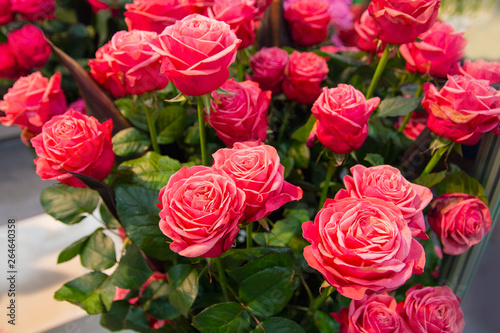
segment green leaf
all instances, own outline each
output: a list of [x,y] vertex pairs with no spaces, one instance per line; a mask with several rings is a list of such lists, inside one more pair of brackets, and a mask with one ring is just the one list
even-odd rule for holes
[[436,173],[432,173],[424,175],[421,176],[414,180],[413,183],[430,188],[436,185],[442,181],[446,176],[447,171],[443,169],[443,171]]
[[145,312],[158,319],[169,320],[174,319],[181,315],[179,311],[172,306],[168,300],[168,283],[164,280],[156,280],[152,281],[142,295],[141,300],[141,304]]
[[149,130],[147,122],[147,118],[145,112],[139,104],[138,100],[136,104],[131,98],[123,98],[114,101],[121,114],[125,116],[134,126],[143,131],[148,132]]
[[167,102],[171,103],[182,102],[187,100],[186,96],[181,93],[178,94],[178,95],[171,99],[164,100]]
[[463,193],[478,196],[488,206],[488,201],[485,195],[485,191],[481,184],[474,178],[470,177],[465,172],[461,171],[449,175],[437,185],[438,194],[439,196],[446,193]]
[[294,166],[298,168],[307,168],[309,164],[310,156],[310,151],[306,144],[297,142],[292,142],[292,143],[289,148],[287,156],[293,158],[294,162]]
[[186,317],[187,317],[189,311],[197,296],[199,287],[198,280],[198,272],[194,266],[181,264],[173,267],[169,269],[167,275],[168,275],[169,287],[168,296],[170,303]]
[[177,105],[173,105],[162,109],[159,113],[159,117],[157,121],[157,126],[160,130],[157,139],[159,144],[169,144],[174,142],[178,139],[182,137],[186,128],[187,122],[187,113],[185,108]]
[[222,254],[221,258],[223,262],[223,267],[237,267],[241,265],[247,261],[262,257],[268,254],[273,253],[289,253],[291,248],[281,247],[253,247],[249,249],[230,249]]
[[306,143],[309,137],[310,133],[311,132],[315,122],[316,122],[316,119],[314,115],[311,115],[308,120],[307,123],[298,129],[293,133],[291,138],[298,141],[302,143]]
[[83,246],[80,254],[81,264],[85,267],[91,270],[98,271],[108,269],[116,264],[116,255],[114,242],[109,237],[104,234],[102,229],[98,229],[92,234],[90,236],[88,240]]
[[112,140],[113,146],[113,150],[116,155],[126,157],[140,154],[148,150],[149,146],[151,145],[151,141],[148,135],[136,128],[128,128],[119,132],[113,136]]
[[119,228],[122,226],[121,225],[117,219],[111,214],[109,210],[105,204],[101,204],[99,208],[99,212],[102,220],[108,228],[115,229]]
[[80,254],[82,248],[91,236],[87,236],[78,240],[70,245],[66,248],[59,254],[57,264],[62,263],[70,260]]
[[99,199],[97,192],[87,188],[77,188],[61,184],[46,188],[42,191],[40,200],[45,212],[60,221],[66,224],[74,224],[80,222],[85,218],[85,214],[91,214],[97,206]]
[[106,328],[112,331],[127,329],[135,330],[139,332],[150,332],[149,325],[149,320],[141,307],[133,307],[126,301],[115,301],[108,312],[103,314],[101,318],[101,325]]
[[250,325],[250,317],[240,304],[232,302],[221,303],[210,306],[193,318],[193,326],[201,332],[204,333],[243,333],[248,332]]
[[305,333],[305,331],[300,325],[293,321],[285,318],[279,317],[273,317],[265,320],[261,324],[264,330],[259,326],[250,333],[262,333],[266,332],[279,333]]
[[147,254],[158,259],[165,260],[172,254],[167,243],[169,239],[159,230],[159,214],[160,210],[156,205],[158,202],[158,191],[147,189],[137,186],[119,186],[116,190],[116,199],[118,215],[129,238],[143,251]]
[[249,276],[257,272],[267,268],[278,267],[285,267],[291,269],[294,263],[295,263],[295,259],[292,252],[288,251],[283,253],[271,253],[259,258],[251,260],[245,265],[227,270],[227,274],[232,278],[237,281],[242,281]]
[[334,320],[332,316],[321,311],[317,310],[316,310],[314,314],[314,323],[318,331],[318,333],[326,333],[337,332],[339,329],[339,324]]
[[378,117],[399,116],[404,116],[412,112],[420,106],[423,97],[415,97],[407,98],[400,96],[391,98],[387,98],[381,101],[376,114]]
[[364,160],[368,162],[373,166],[383,165],[384,163],[384,158],[379,154],[369,153],[365,156]]
[[153,273],[147,264],[142,254],[134,243],[127,246],[126,254],[121,259],[116,269],[110,277],[115,285],[121,288],[128,289],[138,288],[142,286]]
[[272,268],[267,268],[252,275],[243,280],[239,289],[239,295],[240,301],[247,305],[247,310],[258,316],[268,317],[276,314],[282,311],[285,306],[291,298],[297,285],[298,277],[294,275],[293,271],[287,268],[281,267],[274,267]]
[[159,190],[166,185],[170,177],[182,167],[182,164],[178,161],[167,156],[162,156],[154,152],[149,152],[137,159],[127,161],[122,163],[119,167],[119,169],[123,169],[130,168],[134,174],[133,181],[138,184],[151,189]]

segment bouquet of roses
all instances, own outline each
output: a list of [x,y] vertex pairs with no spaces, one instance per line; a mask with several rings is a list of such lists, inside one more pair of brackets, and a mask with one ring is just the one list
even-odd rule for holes
[[[21,127],[23,143],[34,149],[37,175],[61,183],[44,189],[40,200],[47,213],[65,224],[79,223],[91,214],[103,226],[60,252],[58,264],[77,257],[90,272],[62,286],[55,294],[56,300],[72,302],[93,315],[101,313],[101,324],[112,331],[131,329],[141,332],[372,332],[462,332],[464,320],[459,297],[447,285],[450,260],[481,241],[493,224],[483,186],[459,167],[462,145],[477,145],[484,133],[500,134],[500,93],[493,86],[500,81],[500,64],[481,60],[461,62],[467,40],[450,25],[437,20],[440,0],[378,0],[353,4],[348,0],[286,0],[282,3],[261,0],[135,0],[131,2],[95,0],[55,6],[54,0],[38,1],[0,0],[0,22],[4,39],[0,46],[0,75],[10,87],[0,102],[1,124]],[[289,46],[279,47],[279,23],[290,30]],[[266,35],[272,36],[275,45],[260,46]],[[115,243],[109,235],[118,234],[123,242]]]

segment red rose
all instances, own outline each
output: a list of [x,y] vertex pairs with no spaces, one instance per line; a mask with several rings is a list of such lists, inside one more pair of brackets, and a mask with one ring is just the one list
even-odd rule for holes
[[0,43],[0,78],[17,79],[20,75],[23,70],[18,63],[17,59],[10,45],[6,42],[7,43]]
[[229,65],[235,60],[236,52],[241,41],[236,36],[228,24],[197,14],[193,14],[166,28],[154,42],[154,48],[163,58],[161,72],[167,76],[183,94],[193,96],[203,95],[212,92],[221,86],[229,77]]
[[235,32],[237,38],[243,40],[239,46],[240,50],[253,44],[255,40],[255,33],[254,20],[258,12],[257,8],[255,6],[255,0],[215,0],[213,6],[207,9],[206,16],[208,16],[219,21],[222,21],[230,25],[231,29]]
[[0,118],[0,122],[6,126],[17,125],[33,134],[41,133],[43,124],[49,120],[54,116],[64,113],[66,109],[66,100],[63,92],[60,87],[61,79],[61,74],[57,73],[50,78],[50,80],[42,76],[40,72],[36,72],[28,76],[19,78],[4,96],[0,103],[0,110],[5,111],[5,116]]
[[377,54],[383,51],[385,47],[386,43],[379,41],[378,36],[378,31],[374,21],[366,9],[361,16],[360,21],[354,22],[354,28],[356,32],[357,36],[356,44],[358,47],[360,49],[373,54]]
[[472,145],[476,144],[480,139],[483,133],[493,131],[494,134],[499,134],[500,112],[500,92],[489,85],[489,81],[483,80],[477,80],[473,78],[464,76],[448,76],[448,80],[444,86],[439,90],[432,84],[428,83],[424,84],[424,89],[425,95],[422,101],[422,105],[429,114],[429,117],[427,125],[430,130],[439,136],[461,144]]
[[475,61],[471,61],[467,59],[461,67],[458,62],[455,66],[452,71],[453,75],[457,74],[462,75],[469,75],[476,79],[483,80],[488,80],[491,84],[500,83],[500,61],[487,61],[480,59]]
[[442,195],[433,201],[428,216],[429,223],[433,230],[440,238],[443,245],[443,252],[452,255],[459,255],[465,252],[472,246],[480,243],[484,236],[490,231],[492,221],[488,207],[476,196],[459,193],[448,193]]
[[340,199],[348,197],[361,198],[368,197],[372,197],[394,203],[399,209],[406,220],[413,235],[422,238],[427,239],[424,216],[422,210],[432,201],[432,192],[427,188],[423,186],[411,183],[404,178],[399,170],[391,166],[387,165],[376,166],[367,168],[361,165],[357,165],[351,168],[352,177],[348,175],[344,177],[345,190],[341,190],[336,194],[335,199]]
[[111,41],[96,51],[96,59],[89,60],[90,72],[96,81],[112,93],[113,97],[121,97],[127,95],[140,95],[144,93],[162,89],[166,87],[168,83],[168,78],[160,73],[160,68],[161,64],[160,55],[153,51],[149,43],[157,37],[156,32],[133,30],[129,32],[123,31],[116,32]]
[[301,53],[294,51],[290,56],[288,64],[285,68],[285,78],[282,84],[283,91],[288,98],[303,104],[312,104],[322,92],[321,84],[326,78],[329,71],[326,60],[322,57],[311,52],[305,52]]
[[293,185],[284,180],[284,168],[280,163],[280,159],[275,148],[271,146],[263,144],[257,141],[248,141],[243,143],[235,143],[233,149],[220,149],[213,155],[214,159],[214,168],[223,170],[235,181],[237,186],[245,192],[246,196],[246,206],[243,220],[247,222],[253,222],[262,219],[288,202],[302,199],[302,189]]
[[315,102],[311,110],[312,114],[317,118],[317,124],[310,135],[316,136],[323,145],[336,154],[347,154],[361,147],[368,135],[368,119],[380,102],[380,98],[376,97],[366,100],[363,94],[352,86],[344,84],[340,84],[335,88],[329,89],[325,87],[322,93]]
[[436,20],[438,12],[440,0],[372,0],[368,8],[368,10],[374,21],[379,32],[379,39],[387,43],[399,45],[415,41],[418,35],[426,31],[433,25]]
[[328,283],[337,289],[343,296],[357,300],[361,300],[367,292],[393,290],[403,285],[413,273],[422,274],[425,263],[425,256],[423,248],[420,243],[413,239],[409,228],[399,208],[389,201],[370,197],[360,199],[356,198],[346,198],[339,200],[328,199],[323,207],[317,215],[314,223],[309,221],[302,225],[304,238],[312,244],[304,248],[304,256],[309,265],[320,272]]
[[173,241],[170,245],[170,249],[182,256],[189,257],[218,257],[232,246],[239,231],[238,225],[242,220],[245,207],[245,194],[224,171],[202,166],[194,166],[189,168],[184,167],[170,177],[167,185],[161,189],[159,196],[160,220],[159,226],[162,232]]
[[329,7],[330,5],[328,1],[322,0],[291,0],[285,6],[284,17],[289,25],[294,43],[300,46],[310,46],[321,43],[327,38],[330,21]]
[[0,25],[5,25],[12,21],[14,18],[14,13],[11,8],[11,4],[10,0],[0,0]]
[[398,305],[395,299],[386,293],[366,295],[362,300],[352,300],[349,306],[343,308],[337,313],[331,314],[340,325],[340,333],[361,333],[372,332],[409,333],[409,328],[398,312]]
[[[423,112],[413,112],[410,117],[408,122],[403,130],[404,135],[411,140],[415,140],[420,134],[427,126],[428,114]],[[398,120],[394,127],[398,128],[401,126],[403,121],[405,117],[403,116],[398,116]]]
[[461,301],[448,286],[424,287],[420,284],[409,289],[406,293],[406,300],[399,304],[400,310],[402,316],[408,324],[412,332],[417,333],[461,333],[465,325],[463,312],[460,306]]
[[90,176],[102,181],[110,172],[113,166],[115,157],[111,141],[112,119],[101,124],[93,117],[84,115],[69,109],[65,114],[54,117],[43,125],[42,133],[32,138],[31,142],[38,157],[34,161],[36,165],[36,173],[44,180],[48,179],[57,180],[67,185],[75,187],[86,187],[81,181],[66,171]]
[[254,74],[251,78],[251,80],[257,82],[262,90],[271,90],[273,94],[279,94],[281,91],[281,84],[284,78],[284,70],[288,61],[288,53],[278,47],[273,47],[269,48],[263,47],[262,49],[250,57],[249,64]]
[[33,22],[47,19],[51,19],[55,18],[54,12],[55,8],[55,0],[10,0],[12,5],[11,10],[14,12],[20,13],[26,20]]
[[253,139],[258,139],[265,141],[267,137],[267,128],[268,124],[267,115],[271,98],[271,91],[262,91],[259,87],[258,83],[251,81],[237,82],[232,78],[224,83],[221,88],[231,93],[229,94],[223,94],[213,91],[211,104],[212,110],[207,118],[208,123],[215,129],[218,137],[230,148],[234,143]]
[[32,24],[28,24],[20,29],[15,30],[9,33],[7,37],[10,47],[16,58],[19,65],[28,71],[29,69],[43,67],[47,62],[51,53],[51,49],[45,39],[42,31]]

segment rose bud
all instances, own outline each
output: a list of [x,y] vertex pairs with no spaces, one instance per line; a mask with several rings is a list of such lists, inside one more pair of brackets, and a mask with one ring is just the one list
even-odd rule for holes
[[327,38],[330,21],[330,16],[329,12],[330,2],[323,0],[290,0],[284,4],[285,9],[284,13],[284,17],[291,31],[293,42],[299,46],[310,46],[318,44],[322,42]]
[[15,30],[9,33],[7,37],[10,47],[16,58],[19,65],[28,71],[29,69],[43,67],[47,62],[51,53],[51,49],[45,39],[42,31],[32,24],[28,24],[20,29]]
[[382,42],[378,39],[378,31],[374,21],[366,9],[361,16],[360,21],[354,22],[354,28],[357,35],[356,44],[358,48],[364,51],[369,52],[373,54],[379,54],[384,50],[386,43]]
[[54,9],[55,11],[55,0],[10,0],[12,5],[11,10],[14,12],[20,13],[26,20],[33,22],[47,19],[51,19],[55,18]]
[[259,83],[260,88],[264,90],[270,90],[274,94],[279,94],[281,91],[281,85],[284,78],[284,70],[288,62],[288,53],[278,47],[274,47],[268,48],[264,47],[249,58],[249,63],[250,67],[254,73],[250,80]]
[[7,43],[0,43],[0,78],[17,79],[20,75],[25,70],[21,68],[13,51],[10,45],[6,42]]
[[462,75],[469,75],[474,78],[480,80],[488,80],[491,84],[500,83],[500,61],[487,61],[480,59],[475,61],[471,61],[467,59],[461,67],[458,62],[454,67],[452,71],[453,75],[457,74]]
[[0,0],[0,25],[5,25],[12,21],[14,18],[14,13],[11,8],[11,4],[10,0]]

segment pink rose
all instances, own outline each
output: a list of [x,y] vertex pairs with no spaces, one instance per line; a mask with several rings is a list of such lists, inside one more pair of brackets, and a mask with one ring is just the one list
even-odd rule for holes
[[262,49],[250,57],[249,64],[254,74],[251,78],[251,80],[257,82],[262,90],[270,90],[274,94],[279,94],[281,91],[281,84],[284,78],[284,70],[288,62],[288,53],[278,47],[273,47],[269,48],[263,47]]
[[212,92],[211,109],[210,115],[206,117],[207,121],[215,130],[219,138],[230,148],[236,142],[244,141],[254,139],[266,140],[268,123],[267,116],[271,98],[271,91],[262,91],[259,87],[258,83],[251,81],[237,82],[232,78],[224,83],[221,88],[232,94],[221,94],[216,91]]
[[483,133],[493,131],[494,134],[499,134],[500,112],[500,92],[489,85],[489,81],[476,79],[464,76],[448,76],[448,80],[444,86],[439,91],[433,84],[429,83],[424,84],[424,90],[425,94],[422,104],[423,108],[429,113],[429,117],[427,125],[430,130],[441,137],[446,138],[458,143],[468,145],[474,145],[479,141]]
[[467,41],[463,36],[464,33],[456,33],[451,25],[439,22],[436,22],[429,30],[419,35],[420,41],[402,45],[400,48],[400,52],[407,62],[406,65],[407,70],[411,72],[417,72],[423,74],[427,74],[441,78],[445,78],[451,71],[456,62],[460,60],[465,54],[465,48]]
[[318,98],[322,91],[321,84],[326,78],[329,71],[326,60],[322,57],[311,52],[306,52],[300,53],[295,51],[290,55],[288,64],[285,68],[285,78],[282,84],[283,91],[288,98],[303,104],[311,104]]
[[54,12],[55,8],[55,0],[10,0],[12,5],[11,10],[14,12],[20,13],[26,20],[33,22],[47,19],[51,19],[55,18]]
[[415,41],[418,35],[426,31],[433,25],[436,20],[438,12],[440,0],[371,0],[368,10],[374,21],[379,32],[379,39],[387,43],[399,45]]
[[384,50],[386,43],[379,41],[378,36],[378,31],[374,21],[366,9],[361,16],[360,21],[354,22],[354,28],[356,32],[357,36],[356,43],[359,49],[374,54],[379,54]]
[[303,237],[312,244],[304,248],[304,256],[309,265],[320,272],[328,283],[337,289],[339,293],[346,297],[360,301],[366,293],[396,289],[404,284],[413,273],[422,274],[425,263],[425,256],[423,248],[420,243],[413,239],[409,228],[399,208],[390,201],[371,197],[361,199],[355,198],[346,198],[339,200],[328,199],[323,207],[317,215],[313,224],[310,220],[302,225]]
[[63,92],[60,87],[61,81],[61,73],[54,74],[50,79],[43,77],[40,72],[36,72],[31,75],[19,78],[4,96],[0,103],[0,110],[5,111],[5,116],[0,118],[1,123],[6,126],[17,125],[33,134],[41,133],[43,124],[50,120],[53,116],[63,114],[66,109],[66,100]]
[[26,71],[21,68],[13,51],[10,45],[6,42],[7,43],[0,43],[0,78],[17,79],[20,75],[21,72]]
[[500,83],[500,61],[487,61],[480,59],[475,61],[471,61],[467,59],[461,67],[459,63],[457,63],[450,74],[469,75],[476,79],[481,80],[488,80],[491,84]]
[[253,222],[262,219],[288,202],[302,199],[302,192],[301,188],[293,185],[284,180],[284,168],[280,163],[280,159],[275,148],[271,146],[263,144],[257,141],[249,141],[242,143],[235,143],[233,149],[220,149],[213,155],[214,159],[214,168],[224,170],[235,182],[237,186],[245,192],[246,196],[246,206],[243,220],[247,222]]
[[157,205],[161,210],[159,227],[164,234],[171,239],[170,249],[182,256],[189,257],[218,257],[232,246],[239,231],[238,225],[242,220],[245,207],[245,194],[224,171],[202,166],[194,166],[189,168],[183,167],[170,178],[167,185],[161,189],[159,196],[160,204]]
[[400,303],[400,311],[402,316],[406,321],[411,329],[411,332],[418,333],[461,333],[465,325],[463,312],[460,306],[461,301],[448,286],[424,287],[420,284],[409,289],[406,293],[406,299],[404,303]]
[[351,10],[352,0],[326,0],[329,4],[330,23],[334,28],[337,35],[340,31],[345,32],[353,28],[354,13]]
[[11,8],[11,4],[10,0],[0,0],[0,25],[5,25],[12,21],[14,18],[14,13]]
[[411,183],[404,178],[399,170],[391,166],[387,165],[376,166],[367,168],[361,165],[357,165],[351,168],[352,177],[348,175],[344,177],[345,190],[340,190],[335,197],[336,201],[347,197],[358,198],[372,197],[393,203],[398,207],[407,223],[413,235],[427,240],[424,216],[422,210],[432,201],[432,192],[426,187]]
[[125,31],[118,31],[107,44],[96,51],[96,59],[89,60],[90,72],[96,81],[112,93],[113,97],[122,97],[126,95],[139,95],[149,92],[164,89],[168,83],[168,78],[160,73],[161,60],[159,54],[153,51],[149,43],[157,37],[156,32],[133,30],[129,32]]
[[38,157],[34,161],[36,165],[36,173],[44,180],[48,179],[57,180],[64,184],[75,187],[86,187],[81,181],[66,171],[81,174],[102,180],[110,173],[113,167],[115,158],[111,141],[112,119],[108,120],[101,124],[93,117],[83,115],[70,109],[65,114],[54,117],[43,125],[42,132],[30,140]]
[[154,42],[154,48],[163,58],[161,72],[167,76],[184,95],[198,96],[210,93],[220,87],[229,77],[229,65],[235,60],[236,52],[241,41],[236,36],[228,24],[197,14],[193,14],[166,28]]
[[294,43],[300,46],[310,46],[321,43],[327,38],[330,21],[329,7],[330,5],[328,1],[322,0],[290,0],[285,8],[284,17],[289,25]]
[[[376,97],[366,100],[363,94],[352,86],[344,84],[340,84],[335,88],[329,89],[325,87],[322,93],[314,103],[311,112],[317,118],[317,123],[310,136],[316,136],[323,145],[336,154],[347,154],[361,147],[368,135],[368,120],[371,114],[377,107],[380,102],[380,98]],[[310,138],[309,143],[314,140]]]
[[82,114],[86,114],[86,107],[85,102],[82,98],[78,98],[77,100],[72,103],[68,105],[68,109],[72,109],[77,112]]
[[443,245],[443,252],[452,255],[459,255],[465,252],[472,246],[480,243],[484,236],[490,231],[492,221],[488,207],[476,196],[459,193],[448,193],[442,195],[433,201],[428,216],[429,223],[433,230],[440,238]]
[[255,33],[254,20],[258,14],[258,10],[255,6],[255,0],[215,0],[213,6],[207,9],[206,15],[214,19],[227,23],[235,33],[237,37],[242,40],[238,48],[243,49],[253,44],[255,40]]
[[12,51],[16,58],[19,65],[28,71],[29,69],[43,67],[47,62],[51,53],[51,49],[50,47],[44,38],[43,32],[35,26],[31,24],[28,24],[20,29],[14,30],[8,34],[7,38]]
[[398,306],[397,301],[386,293],[380,294],[366,295],[360,300],[352,300],[349,306],[343,308],[337,313],[331,314],[340,325],[340,333],[361,333],[372,332],[409,333],[409,328],[398,312]]
[[[413,112],[410,117],[408,122],[403,130],[404,135],[411,140],[415,140],[420,134],[427,126],[428,114],[423,112]],[[405,116],[399,116],[395,127],[398,128],[402,125]]]

